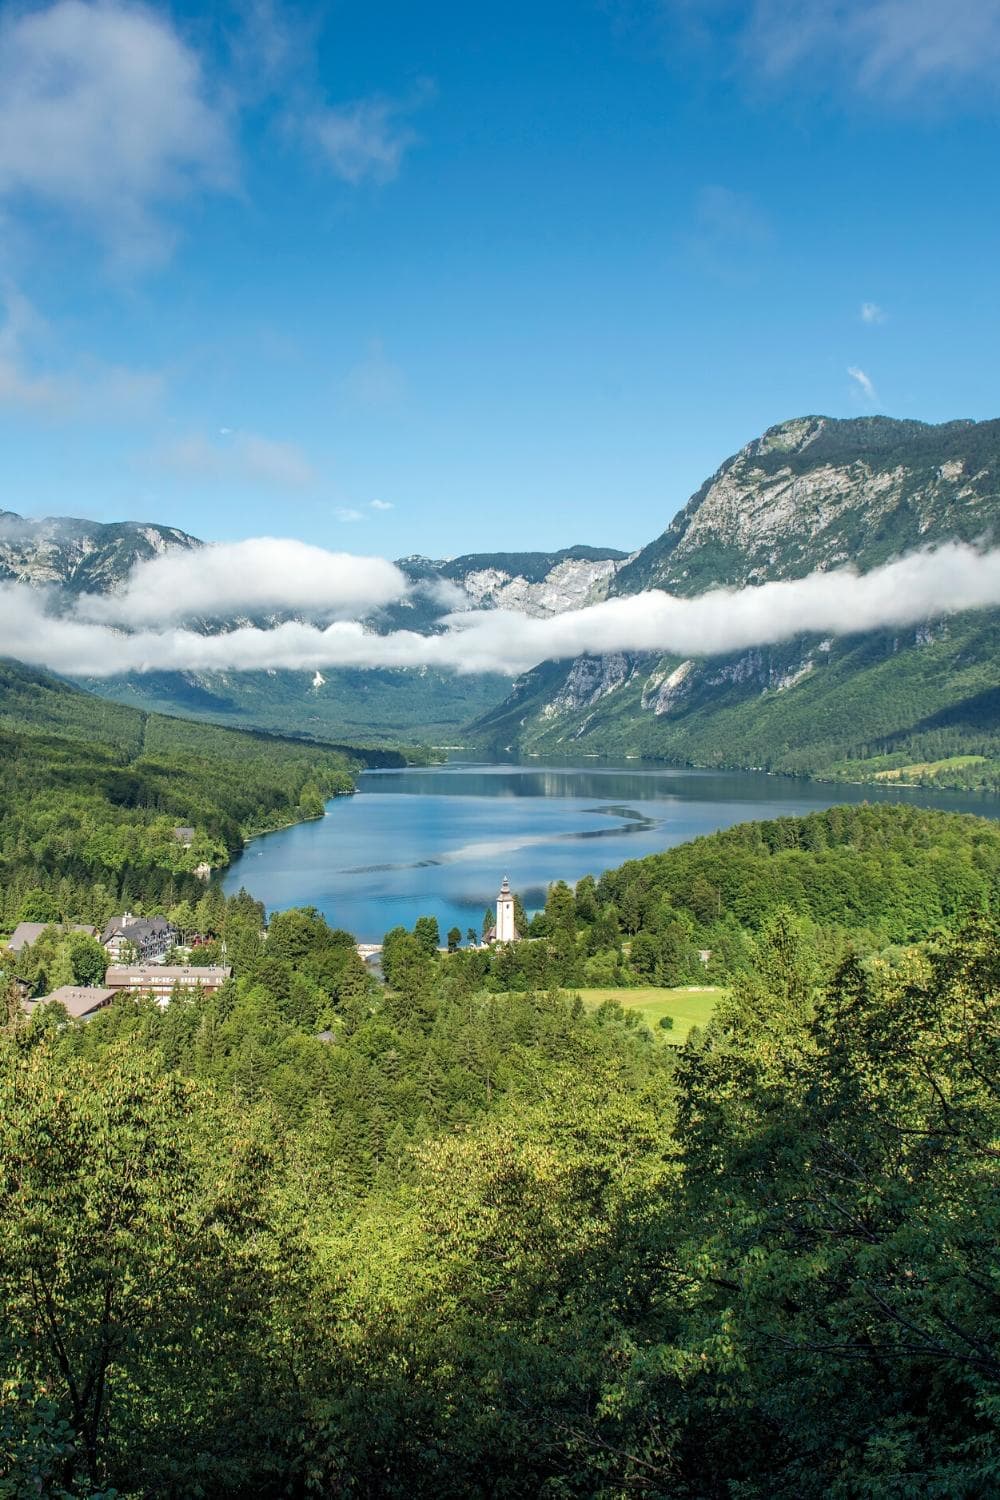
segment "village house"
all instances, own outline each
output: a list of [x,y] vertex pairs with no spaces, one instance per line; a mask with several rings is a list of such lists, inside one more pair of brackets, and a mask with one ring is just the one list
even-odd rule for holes
[[115,991],[108,988],[66,985],[58,988],[49,994],[33,1000],[23,1001],[24,1009],[30,1014],[38,1007],[53,1002],[60,1003],[71,1019],[88,1020],[100,1010],[106,1007],[114,997]]
[[110,966],[106,972],[105,984],[113,993],[149,994],[164,1008],[176,991],[199,990],[203,993],[214,993],[230,976],[232,971],[230,966],[170,966],[159,964],[137,965],[128,966]]
[[177,943],[179,933],[164,917],[139,918],[127,912],[121,916],[112,918],[101,937],[100,941],[113,961],[120,961],[129,947],[134,948],[140,962],[154,962],[161,958]]
[[73,933],[81,933],[93,937],[97,937],[97,929],[93,926],[85,924],[73,924],[66,926],[57,923],[21,922],[16,927],[6,947],[12,952],[16,954],[33,945],[47,928],[54,927],[62,935]]

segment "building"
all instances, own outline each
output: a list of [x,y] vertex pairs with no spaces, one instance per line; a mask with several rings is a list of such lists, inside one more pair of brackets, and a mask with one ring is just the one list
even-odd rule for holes
[[66,926],[57,923],[23,922],[18,924],[6,946],[12,953],[19,953],[24,949],[33,945],[47,928],[55,927],[60,934],[64,936],[70,933],[81,933],[93,937],[97,937],[97,929],[93,926],[85,924],[73,924]]
[[127,947],[133,947],[140,962],[153,962],[161,958],[177,943],[179,933],[164,917],[139,918],[127,912],[121,916],[112,918],[101,937],[100,941],[113,961],[120,961]]
[[518,941],[520,936],[516,928],[514,912],[514,897],[509,885],[508,877],[504,875],[496,903],[496,924],[486,935],[486,941],[503,943]]
[[151,994],[161,1006],[165,1006],[177,990],[199,990],[203,993],[214,993],[231,976],[230,966],[168,966],[160,964],[138,964],[130,966],[110,966],[106,972],[105,984],[113,993]]
[[184,849],[190,849],[195,837],[195,828],[188,826],[178,826],[172,830],[174,838],[183,845]]
[[59,988],[48,995],[24,1002],[24,1007],[30,1015],[37,1007],[53,1002],[61,1004],[71,1019],[88,1020],[100,1010],[109,1005],[114,997],[115,991],[109,988],[103,988],[67,985]]

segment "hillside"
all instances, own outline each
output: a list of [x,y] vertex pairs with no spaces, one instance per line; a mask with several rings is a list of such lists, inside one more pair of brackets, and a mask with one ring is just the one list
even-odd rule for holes
[[[394,752],[358,752],[261,734],[249,734],[139,711],[92,696],[41,672],[0,660],[0,803],[4,811],[0,844],[0,926],[11,927],[29,903],[43,921],[50,916],[97,923],[124,904],[159,902],[161,908],[204,889],[192,873],[200,862],[222,867],[249,835],[322,814],[324,798],[353,790],[353,773],[363,765],[398,760]],[[187,847],[172,834],[179,824],[195,830]]]
[[[150,673],[84,684],[130,706],[230,724],[346,741],[476,743],[493,749],[645,755],[701,765],[742,766],[857,780],[880,777],[972,787],[1000,785],[997,703],[1000,692],[1000,613],[969,613],[906,629],[827,638],[804,636],[773,646],[702,659],[628,653],[541,664],[513,684],[496,674],[461,677],[434,669]],[[410,556],[398,563],[411,582],[408,596],[365,622],[375,631],[406,629],[432,635],[450,611],[501,608],[540,618],[656,587],[687,597],[716,585],[751,586],[854,563],[864,572],[911,549],[954,538],[981,545],[996,537],[1000,518],[1000,422],[954,421],[937,426],[880,417],[843,420],[809,416],[779,424],[726,460],[655,540],[634,555],[580,545],[553,552],[466,554],[449,560]],[[0,573],[33,584],[61,584],[68,592],[115,590],[136,560],[173,547],[199,547],[199,541],[169,527],[97,524],[66,519],[31,522],[6,513],[0,519]]]
[[[1000,754],[997,708],[1000,691],[1000,614],[980,611],[905,630],[831,638],[809,637],[711,659],[625,654],[542,665],[519,680],[505,703],[480,718],[472,732],[487,743],[543,751],[578,745],[585,750],[660,756],[696,764],[746,766],[854,779],[970,755],[975,763],[910,773],[947,784],[998,785]],[[936,426],[878,418],[845,421],[810,416],[777,426],[724,463],[659,537],[619,570],[610,589],[618,597],[653,587],[688,596],[718,584],[746,586],[853,563],[864,572],[914,547],[955,538],[979,544],[995,537],[1000,519],[1000,422],[954,422]]]

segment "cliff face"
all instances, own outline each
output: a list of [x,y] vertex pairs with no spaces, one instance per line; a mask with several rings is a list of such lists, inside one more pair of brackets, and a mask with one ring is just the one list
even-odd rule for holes
[[663,534],[620,570],[613,591],[625,594],[656,586],[677,593],[695,593],[718,582],[739,585],[804,574],[853,562],[866,569],[920,545],[950,537],[975,542],[988,536],[998,524],[998,460],[1000,456],[1000,422],[955,422],[935,426],[876,417],[846,421],[807,416],[774,427],[725,462],[699,490]]
[[[585,742],[587,749],[659,755],[706,764],[757,765],[789,770],[824,770],[845,760],[890,752],[928,736],[941,748],[949,738],[939,716],[963,715],[985,732],[981,695],[1000,690],[1000,638],[997,615],[979,613],[893,634],[881,632],[835,640],[806,638],[724,657],[683,660],[672,656],[622,655],[544,664],[518,681],[509,699],[474,725],[474,732],[489,743],[552,751]],[[746,586],[852,563],[865,571],[913,548],[951,538],[986,545],[1000,535],[1000,422],[929,425],[878,418],[847,421],[807,416],[775,427],[734,455],[703,485],[661,536],[616,570],[608,592],[627,596],[652,587],[687,596],[719,584]]]
[[567,558],[555,564],[545,576],[538,581],[494,567],[472,569],[462,578],[462,585],[474,605],[507,609],[537,617],[547,617],[603,600],[607,597],[617,575],[625,561],[611,558],[594,561],[576,558]]

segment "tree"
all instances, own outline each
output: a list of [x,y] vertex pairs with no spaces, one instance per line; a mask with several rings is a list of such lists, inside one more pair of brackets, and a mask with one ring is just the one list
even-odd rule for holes
[[449,954],[457,951],[461,943],[462,936],[461,931],[457,926],[453,926],[447,933],[447,946]]
[[169,912],[169,920],[178,931],[182,946],[187,943],[191,935],[197,928],[197,921],[194,909],[189,901],[184,900],[171,908]]
[[23,1025],[25,1018],[20,989],[14,978],[6,979],[0,975],[0,1030],[11,1032]]
[[108,963],[108,953],[98,941],[85,933],[75,933],[70,936],[66,943],[73,976],[72,983],[83,986],[99,986],[103,984]]
[[51,923],[59,921],[62,914],[54,897],[46,890],[36,889],[25,894],[18,913],[18,921]]
[[305,818],[319,818],[325,816],[325,805],[323,797],[314,781],[308,781],[303,786],[299,798],[299,808],[301,815]]
[[429,956],[433,956],[437,951],[440,945],[440,937],[439,926],[436,916],[421,916],[416,921],[413,934],[422,951]]
[[[182,1478],[187,1466],[210,1491],[234,1461],[242,1422],[259,1423],[253,1407],[266,1364],[264,1315],[270,1283],[265,1260],[252,1249],[251,1223],[259,1218],[268,1164],[254,1125],[227,1115],[180,1078],[157,1076],[149,1061],[125,1045],[105,1053],[97,1066],[75,1060],[60,1063],[51,1045],[41,1042],[25,1053],[12,1042],[0,1047],[0,1294],[6,1315],[0,1328],[0,1360],[29,1393],[44,1381],[74,1438],[64,1458],[62,1481],[71,1492],[81,1470],[90,1493],[111,1484],[150,1492],[189,1488]],[[245,1478],[252,1492],[255,1454],[247,1450]],[[176,1434],[187,1430],[188,1442],[177,1448]]]

